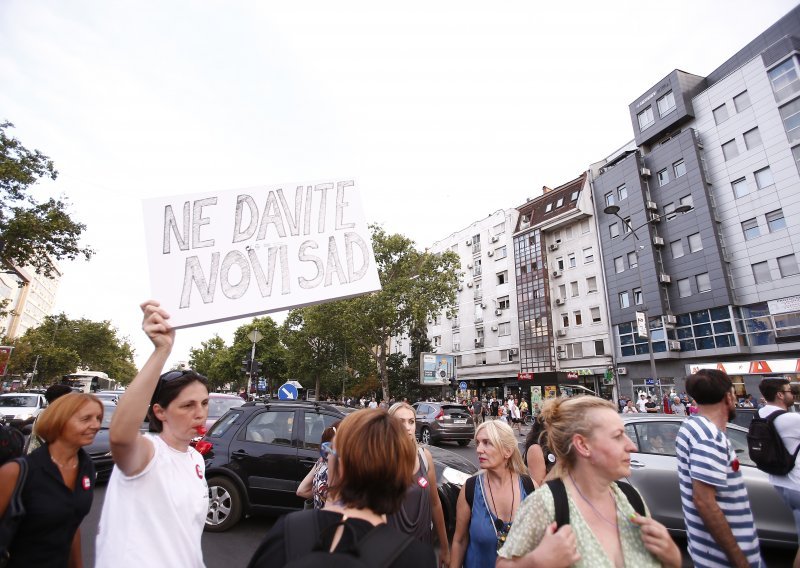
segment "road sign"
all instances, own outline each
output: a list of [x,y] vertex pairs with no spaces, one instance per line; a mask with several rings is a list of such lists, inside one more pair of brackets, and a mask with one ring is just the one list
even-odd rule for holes
[[459,387],[461,391],[466,391],[467,389],[467,384],[464,380],[459,383]]
[[298,397],[298,392],[296,387],[288,383],[285,383],[279,388],[278,397],[281,400],[296,400]]

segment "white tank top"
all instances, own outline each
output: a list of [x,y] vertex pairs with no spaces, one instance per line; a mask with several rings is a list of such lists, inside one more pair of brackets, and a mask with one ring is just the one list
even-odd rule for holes
[[170,447],[157,435],[147,435],[154,445],[154,455],[143,471],[132,477],[125,476],[115,465],[106,491],[97,538],[96,568],[134,568],[162,566],[196,568],[204,567],[201,545],[201,539],[208,508],[208,488],[205,478],[205,466],[201,455],[191,447],[184,453]]

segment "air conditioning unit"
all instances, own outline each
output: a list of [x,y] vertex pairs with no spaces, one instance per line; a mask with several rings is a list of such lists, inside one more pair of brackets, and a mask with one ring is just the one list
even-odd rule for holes
[[557,354],[557,358],[560,359],[566,359],[566,353],[564,352],[558,352]]
[[657,204],[653,201],[646,201],[646,209],[653,211],[657,211],[659,209],[658,208]]
[[486,308],[486,304],[482,302],[481,301],[480,306],[483,310],[484,309]]
[[457,287],[457,291],[462,291],[463,289],[463,285],[459,284]]
[[473,264],[472,263],[468,263],[467,266],[468,269],[472,269],[473,268]]
[[641,176],[646,178],[651,176],[651,172],[649,168],[643,167],[640,171]]
[[558,278],[561,277],[562,274],[560,270],[554,270],[552,273],[552,277],[554,278]]
[[677,321],[675,316],[671,314],[664,314],[663,319],[664,323],[668,325],[676,325]]
[[560,337],[566,337],[567,333],[566,330],[562,329],[559,329],[557,332],[557,336]]
[[517,355],[519,350],[517,349],[519,348],[513,348],[509,350],[512,355]]
[[498,326],[494,325],[492,327],[491,325],[491,330],[494,331],[498,331]]
[[491,237],[491,242],[494,243],[498,242],[499,241],[499,237],[495,235]]
[[625,367],[617,367],[617,374],[620,375],[627,375],[627,368]]
[[654,236],[653,239],[653,245],[656,246],[664,246],[665,242],[663,238],[659,236]]
[[498,316],[502,315],[502,309],[498,308],[496,309],[495,310],[495,315]]
[[559,306],[564,305],[565,301],[565,300],[561,298],[557,298],[555,302],[557,306],[558,304]]
[[487,252],[487,256],[490,257],[494,256],[494,251],[490,250]]
[[468,246],[471,246],[472,245],[472,241],[471,239],[467,239],[465,244]]
[[681,346],[679,341],[673,340],[671,340],[667,342],[669,350],[672,351],[679,351],[681,350]]
[[659,214],[652,212],[648,212],[648,222],[650,222],[657,223],[661,221],[661,217]]
[[429,318],[428,320],[428,324],[432,324],[433,323],[433,319]]
[[558,243],[554,243],[549,245],[549,249],[551,252],[554,251],[558,250],[559,246],[559,244]]
[[664,273],[660,273],[659,276],[659,281],[663,284],[670,284],[671,282],[671,276],[668,274]]

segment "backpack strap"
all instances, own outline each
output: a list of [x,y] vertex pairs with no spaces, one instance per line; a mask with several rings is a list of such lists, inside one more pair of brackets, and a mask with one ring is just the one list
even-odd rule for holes
[[[289,514],[284,517],[284,531],[285,557],[287,562],[304,555],[311,551],[319,539],[320,533],[319,524],[316,510],[312,509],[294,512]],[[313,526],[313,530],[308,529]]]
[[619,488],[625,495],[632,507],[641,516],[646,516],[646,511],[645,506],[641,496],[637,490],[629,483],[617,480],[616,483]]
[[529,475],[519,475],[522,482],[523,487],[527,495],[532,494],[535,490],[535,485],[532,479]]
[[382,523],[374,528],[358,542],[356,546],[361,560],[367,565],[377,568],[389,566],[397,559],[414,540],[414,536],[405,534]]
[[555,509],[555,521],[558,528],[568,524],[570,519],[569,506],[568,499],[565,486],[562,479],[557,478],[547,481],[546,483],[550,489],[553,496]]
[[474,496],[475,490],[476,478],[478,474],[472,476],[467,479],[464,485],[465,489],[465,498],[471,510],[473,506]]
[[423,447],[419,446],[417,447],[420,464],[422,476],[427,478],[428,466]]

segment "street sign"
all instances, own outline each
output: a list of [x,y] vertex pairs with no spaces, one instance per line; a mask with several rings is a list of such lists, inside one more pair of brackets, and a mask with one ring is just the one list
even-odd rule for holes
[[250,342],[256,343],[260,341],[263,337],[263,336],[257,329],[253,329],[248,335],[248,338],[252,341]]
[[261,390],[266,390],[266,379],[262,378],[261,378],[259,379],[258,380],[258,389]]
[[636,312],[637,333],[641,337],[648,337],[649,332],[647,322],[646,314],[643,312]]
[[459,389],[462,391],[466,391],[467,389],[467,384],[465,381],[461,381],[459,384]]
[[298,392],[296,387],[288,383],[285,383],[279,387],[278,398],[281,400],[297,400],[298,396]]

